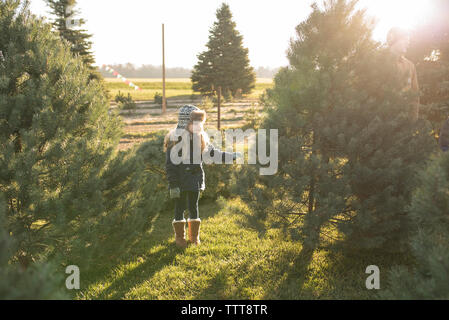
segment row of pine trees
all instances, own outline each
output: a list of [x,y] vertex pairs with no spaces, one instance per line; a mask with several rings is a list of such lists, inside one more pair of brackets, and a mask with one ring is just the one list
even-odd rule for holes
[[[109,100],[100,79],[95,77],[87,47],[64,40],[60,36],[76,38],[73,33],[64,34],[64,24],[58,24],[63,28],[56,33],[52,25],[30,14],[27,3],[17,0],[0,1],[0,46],[5,58],[0,67],[0,143],[2,150],[0,156],[0,289],[0,299],[41,299],[67,297],[64,283],[65,267],[73,263],[86,272],[91,268],[101,268],[101,262],[117,258],[147,225],[150,217],[164,208],[167,196],[164,176],[159,168],[163,162],[161,151],[162,137],[157,136],[127,153],[116,150],[122,133],[123,124],[117,114],[109,111]],[[53,9],[60,10],[58,2],[49,2]],[[86,36],[79,35],[82,42]]]

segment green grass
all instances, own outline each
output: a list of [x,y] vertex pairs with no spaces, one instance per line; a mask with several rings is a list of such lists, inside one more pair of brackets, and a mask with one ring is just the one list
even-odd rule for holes
[[[123,93],[126,97],[129,92],[134,100],[145,100],[147,101],[154,100],[154,96],[156,92],[162,93],[162,81],[148,81],[148,79],[129,79],[143,90],[137,91],[130,87],[125,83],[116,79],[105,78],[106,87],[109,92],[111,100],[114,100],[119,91]],[[190,99],[192,95],[198,98],[200,97],[199,93],[194,93],[192,89],[192,85],[189,79],[175,79],[171,82],[169,78],[166,82],[166,97],[169,98]],[[260,82],[256,82],[256,86],[252,93],[247,96],[249,98],[256,98],[263,93],[265,89],[272,87],[272,83],[265,80],[267,79],[261,79]]]
[[302,249],[301,243],[285,236],[281,230],[269,227],[268,223],[258,220],[239,199],[227,200],[222,199],[216,203],[204,203],[200,204],[201,230],[202,246],[179,249],[175,246],[172,225],[172,212],[168,212],[152,217],[150,227],[117,262],[104,265],[93,272],[83,275],[82,289],[76,298],[81,299],[373,299],[376,293],[365,288],[366,275],[365,270],[368,265],[375,264],[379,266],[381,271],[381,288],[389,267],[395,264],[404,263],[405,258],[382,252],[366,252],[349,256],[338,250],[323,247],[312,252]]

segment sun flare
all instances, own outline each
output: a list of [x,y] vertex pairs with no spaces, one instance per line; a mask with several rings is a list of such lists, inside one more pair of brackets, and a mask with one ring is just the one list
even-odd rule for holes
[[434,7],[431,0],[366,0],[362,3],[368,8],[368,13],[377,19],[377,27],[379,34],[385,35],[391,27],[399,27],[410,31],[431,19]]

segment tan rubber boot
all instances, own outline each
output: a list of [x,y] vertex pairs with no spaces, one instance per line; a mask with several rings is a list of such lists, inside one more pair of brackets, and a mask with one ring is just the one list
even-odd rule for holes
[[189,241],[193,244],[195,245],[199,245],[200,243],[200,231],[201,219],[199,218],[197,219],[188,219],[189,235]]
[[182,220],[178,221],[173,220],[173,222],[172,223],[175,234],[175,241],[177,246],[182,248],[186,248],[187,247],[187,243],[185,237],[185,228],[186,220]]

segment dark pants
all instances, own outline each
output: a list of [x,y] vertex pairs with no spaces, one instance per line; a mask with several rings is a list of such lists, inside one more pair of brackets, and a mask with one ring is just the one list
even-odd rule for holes
[[181,191],[180,198],[175,199],[175,221],[184,220],[184,211],[188,208],[190,219],[199,219],[198,203],[200,192],[186,191]]

